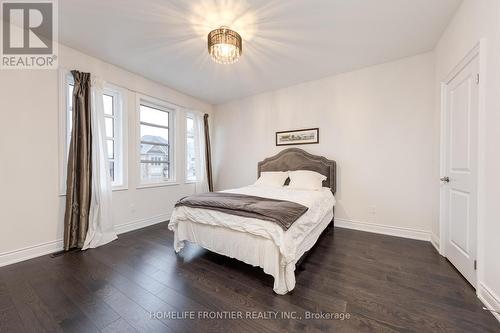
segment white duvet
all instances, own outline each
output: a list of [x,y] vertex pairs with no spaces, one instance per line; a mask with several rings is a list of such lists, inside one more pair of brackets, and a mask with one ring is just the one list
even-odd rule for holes
[[[326,188],[317,191],[290,189],[285,186],[281,188],[249,186],[225,191],[225,192],[242,194],[296,202],[309,208],[286,232],[278,224],[268,221],[258,219],[227,214],[219,211],[181,206],[174,209],[169,225],[169,229],[175,232],[178,223],[184,220],[191,221],[198,223],[224,227],[237,231],[245,232],[272,240],[279,250],[286,264],[298,261],[297,252],[298,248],[305,238],[322,220],[332,209],[335,203],[335,199],[330,189]],[[176,253],[183,249],[183,242],[176,239],[174,246]]]

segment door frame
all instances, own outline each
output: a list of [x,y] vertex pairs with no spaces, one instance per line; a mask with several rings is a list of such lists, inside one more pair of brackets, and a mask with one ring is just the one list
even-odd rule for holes
[[[478,291],[480,283],[483,279],[483,274],[484,270],[482,265],[484,256],[484,197],[484,152],[485,132],[484,130],[486,122],[485,112],[486,62],[486,39],[483,38],[478,42],[441,82],[440,129],[440,177],[444,177],[446,172],[445,166],[446,164],[445,148],[446,142],[445,134],[446,132],[446,114],[448,85],[471,61],[477,57],[479,61],[478,110],[478,133],[477,162],[477,223],[476,256],[477,265],[476,274],[476,291]],[[441,183],[440,186],[439,237],[439,254],[446,257],[446,241],[448,237],[448,225],[445,213],[445,185]]]

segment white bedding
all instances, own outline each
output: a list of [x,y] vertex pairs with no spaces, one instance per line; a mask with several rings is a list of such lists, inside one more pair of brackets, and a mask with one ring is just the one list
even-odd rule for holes
[[[248,186],[242,188],[225,191],[229,192],[290,201],[298,203],[308,207],[308,211],[303,215],[286,231],[274,223],[254,218],[243,217],[212,210],[181,206],[175,208],[170,219],[169,229],[175,232],[174,248],[178,253],[183,247],[186,240],[196,243],[208,249],[240,260],[253,265],[261,266],[265,272],[274,276],[275,280],[274,290],[279,294],[284,294],[294,288],[295,284],[294,270],[295,264],[302,254],[312,247],[323,230],[333,218],[333,207],[336,200],[328,187],[317,191],[290,189],[286,187],[279,188]],[[257,258],[254,250],[257,244],[260,248]],[[228,232],[222,232],[221,229],[228,229]],[[218,237],[224,234],[224,238]],[[258,238],[263,241],[257,242]]]

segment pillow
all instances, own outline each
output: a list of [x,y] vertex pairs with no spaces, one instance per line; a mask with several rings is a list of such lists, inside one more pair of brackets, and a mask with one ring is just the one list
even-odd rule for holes
[[289,177],[290,179],[289,188],[295,189],[314,190],[321,190],[323,186],[323,181],[327,179],[327,177],[319,173],[313,171],[305,170],[298,170],[296,171],[289,171]]
[[279,171],[275,172],[261,172],[261,174],[259,178],[254,184],[254,186],[281,187],[284,186],[285,181],[288,177],[288,172],[284,172]]

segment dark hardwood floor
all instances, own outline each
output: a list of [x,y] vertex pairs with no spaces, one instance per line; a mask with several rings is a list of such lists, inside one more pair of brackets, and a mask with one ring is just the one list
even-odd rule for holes
[[[176,257],[172,247],[173,234],[167,230],[167,223],[157,225],[120,236],[117,241],[97,249],[70,253],[54,258],[47,256],[0,268],[0,332],[273,332],[500,332],[500,325],[492,315],[484,310],[474,291],[446,260],[439,256],[429,243],[336,228],[326,232],[304,262],[297,274],[297,287],[290,295],[278,296],[272,292],[273,279],[259,269],[190,245]],[[305,320],[306,312],[350,315],[349,319]],[[215,315],[211,313],[243,315],[243,319],[188,319],[181,316]],[[278,318],[286,313],[297,319],[271,319],[268,311],[278,311]],[[258,318],[246,318],[247,314]],[[182,318],[167,318],[174,315]]]

